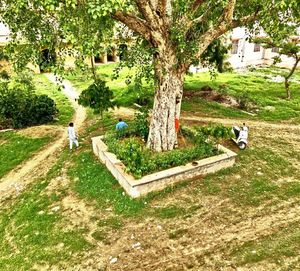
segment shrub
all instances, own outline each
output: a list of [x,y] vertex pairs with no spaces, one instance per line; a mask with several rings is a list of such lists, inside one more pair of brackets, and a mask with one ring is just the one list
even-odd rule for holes
[[113,152],[119,159],[123,161],[126,167],[126,171],[133,174],[136,178],[140,178],[145,170],[145,166],[147,161],[146,157],[148,153],[147,150],[144,150],[142,145],[137,138],[128,138],[121,140],[116,137],[116,134],[109,134],[105,136],[104,140],[108,147],[109,151]]
[[230,62],[226,61],[225,63],[224,61],[223,68],[223,72],[229,72],[230,73],[234,71],[234,70]]
[[222,139],[229,139],[232,135],[231,129],[230,127],[226,127],[222,125],[209,125],[211,126],[206,126],[196,127],[196,128],[192,130],[192,129],[186,127],[182,127],[181,130],[183,135],[191,140],[196,145],[200,146],[208,142],[208,141],[212,143],[212,144],[216,144]]
[[7,80],[11,79],[10,78],[10,77],[7,71],[3,70],[1,71],[0,72],[0,79]]
[[32,102],[31,113],[30,111],[31,120],[31,124],[37,124],[46,123],[52,121],[54,117],[58,112],[55,102],[49,97],[46,95],[34,95],[34,98]]
[[126,167],[126,171],[132,173],[135,177],[139,178],[142,176],[147,159],[146,158],[146,152],[143,151],[143,147],[139,141],[134,138],[124,139],[123,147],[119,148],[118,155],[121,160],[125,161]]
[[137,91],[134,100],[134,102],[142,106],[150,106],[152,102],[153,98],[153,93],[148,90],[143,88],[139,91]]
[[15,128],[19,128],[28,126],[33,125],[46,123],[53,120],[56,115],[58,111],[54,102],[52,99],[45,95],[36,95],[34,92],[34,87],[31,81],[26,76],[22,76],[10,82],[0,82],[0,119],[2,128],[7,128],[11,127]]

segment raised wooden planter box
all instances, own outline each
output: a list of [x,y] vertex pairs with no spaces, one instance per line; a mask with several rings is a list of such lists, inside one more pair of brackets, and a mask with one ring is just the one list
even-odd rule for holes
[[145,195],[150,192],[161,190],[166,187],[177,182],[216,172],[222,169],[230,167],[234,165],[237,154],[230,150],[220,145],[217,147],[223,152],[222,154],[189,163],[185,165],[172,168],[155,173],[147,175],[138,180],[125,172],[125,165],[112,153],[108,152],[108,148],[102,140],[103,136],[93,137],[92,140],[93,150],[95,154],[106,166],[115,178],[117,179],[120,184],[131,197],[136,198]]

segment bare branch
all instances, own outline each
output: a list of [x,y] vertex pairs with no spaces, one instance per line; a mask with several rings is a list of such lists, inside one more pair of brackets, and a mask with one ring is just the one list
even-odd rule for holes
[[[184,27],[186,32],[191,29],[194,25],[202,22],[206,19],[213,8],[215,6],[209,6],[202,15],[192,20],[193,19],[187,19],[187,18],[192,16],[190,15],[183,18],[182,17],[181,25],[182,25],[186,26]],[[233,14],[236,2],[236,0],[229,0],[228,4],[227,4],[222,13],[222,14],[218,20],[216,26],[224,23],[228,24],[232,22]],[[192,7],[193,6],[197,9],[201,4],[205,2],[205,0],[197,0],[193,3]],[[191,13],[196,12],[196,10],[192,10]]]
[[204,22],[205,20],[208,16],[211,11],[212,8],[207,8],[204,13],[200,16],[192,20],[190,20],[187,22],[186,22],[185,26],[185,30],[186,32],[191,29],[194,25]]
[[127,27],[136,32],[142,36],[147,40],[150,41],[151,39],[151,31],[150,29],[145,21],[132,14],[121,12],[123,11],[116,11],[112,18],[114,18],[119,21],[126,25]]
[[158,0],[157,8],[157,12],[158,12],[160,16],[164,16],[166,15],[167,7],[167,0]]
[[289,74],[285,77],[287,80],[292,76],[296,69],[300,60],[300,59],[296,57],[295,62]]
[[149,0],[151,8],[160,16],[164,16],[166,11],[167,4],[167,0]]
[[219,23],[222,23],[224,20],[226,23],[227,24],[231,24],[233,17],[234,10],[235,8],[236,0],[229,0],[228,4],[227,5],[223,11],[223,12],[220,18],[219,19]]
[[162,10],[164,13],[165,15],[167,8],[167,0],[161,0],[161,5],[160,5],[162,9]]

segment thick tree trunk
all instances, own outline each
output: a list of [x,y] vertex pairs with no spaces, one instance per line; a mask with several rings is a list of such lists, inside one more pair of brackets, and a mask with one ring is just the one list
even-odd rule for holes
[[178,70],[174,70],[165,73],[161,73],[160,84],[156,92],[155,96],[152,116],[150,124],[150,128],[148,140],[147,144],[149,148],[153,150],[158,152],[170,150],[174,149],[177,143],[177,134],[175,128],[175,119],[179,120],[182,95],[183,91],[183,73]]

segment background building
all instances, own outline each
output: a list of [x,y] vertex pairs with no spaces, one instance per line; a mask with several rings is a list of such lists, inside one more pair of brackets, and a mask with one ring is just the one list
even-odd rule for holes
[[[273,65],[273,57],[278,56],[278,48],[264,49],[260,44],[250,43],[250,36],[246,28],[234,28],[230,36],[230,42],[232,45],[231,49],[229,52],[229,56],[228,60],[233,68],[240,68],[252,65]],[[275,65],[285,67],[289,67],[294,66],[295,60],[284,55],[281,56],[282,62]],[[291,39],[295,41],[295,42],[299,41],[299,36],[292,36]],[[266,36],[262,31],[261,36]]]

